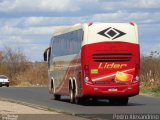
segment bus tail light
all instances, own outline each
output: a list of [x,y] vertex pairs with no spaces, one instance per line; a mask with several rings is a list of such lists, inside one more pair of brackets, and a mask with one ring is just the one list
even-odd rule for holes
[[139,68],[140,70],[139,64],[136,64],[135,71],[135,80],[134,78],[135,82],[139,82]]
[[89,25],[87,26],[91,26],[93,23],[93,22],[91,22],[87,24]]
[[84,80],[85,82],[89,82],[89,77],[85,77]]
[[89,84],[92,84],[92,82],[90,82],[89,73],[89,67],[90,66],[86,65],[84,67],[84,81]]
[[135,79],[137,81],[139,81],[139,76],[136,76]]
[[135,26],[135,23],[134,22],[130,22],[131,25],[134,26]]

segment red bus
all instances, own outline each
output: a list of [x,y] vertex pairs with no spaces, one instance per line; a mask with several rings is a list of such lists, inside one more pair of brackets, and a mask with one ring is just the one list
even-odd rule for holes
[[83,24],[78,24],[71,26],[61,28],[55,31],[51,39],[50,46],[45,50],[44,55],[44,60],[48,62],[49,89],[49,91],[54,95],[54,99],[60,100],[61,96],[70,96],[70,103],[82,103],[87,101],[85,100],[96,100],[102,98],[108,99],[110,103],[115,104],[127,105],[128,103],[129,97],[139,94],[139,80],[140,58],[140,51],[138,39],[137,25],[134,23],[88,23]]

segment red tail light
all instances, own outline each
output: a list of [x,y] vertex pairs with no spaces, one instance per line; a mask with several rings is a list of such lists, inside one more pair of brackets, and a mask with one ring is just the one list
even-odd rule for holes
[[136,64],[135,69],[135,76],[134,74],[135,78],[134,80],[137,81],[135,82],[139,81],[139,71],[140,67],[139,64]]
[[134,26],[136,25],[132,22],[129,23],[133,26]]
[[84,67],[84,77],[89,77],[89,67],[90,66],[86,65]]
[[84,67],[84,81],[89,84],[93,84],[92,83],[90,80],[89,71],[89,67],[90,66],[86,65]]
[[91,22],[87,24],[89,25],[87,26],[90,26],[94,23]]

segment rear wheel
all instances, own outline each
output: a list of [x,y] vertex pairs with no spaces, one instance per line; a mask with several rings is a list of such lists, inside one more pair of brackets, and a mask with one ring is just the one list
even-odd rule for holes
[[71,103],[75,103],[75,90],[71,88],[70,89],[70,101]]
[[76,87],[75,82],[73,82],[73,86],[71,85],[71,81],[69,84],[70,84],[69,90],[70,96],[70,102],[73,103],[80,104],[84,104],[85,102],[85,98],[83,97],[76,97]]
[[61,96],[57,94],[55,94],[55,89],[53,88],[55,88],[53,80],[51,80],[51,90],[54,97],[54,100],[60,100]]

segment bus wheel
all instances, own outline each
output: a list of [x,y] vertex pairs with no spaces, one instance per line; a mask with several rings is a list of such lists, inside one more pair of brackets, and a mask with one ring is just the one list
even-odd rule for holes
[[70,88],[70,101],[71,103],[75,103],[75,94],[74,89]]
[[51,90],[54,97],[54,100],[60,100],[61,96],[57,94],[55,94],[54,88],[55,88],[53,80],[51,82]]

